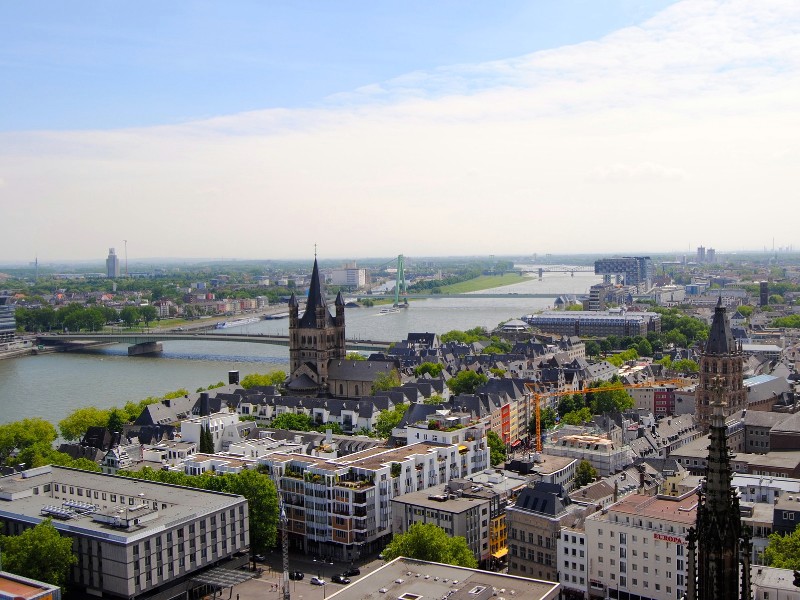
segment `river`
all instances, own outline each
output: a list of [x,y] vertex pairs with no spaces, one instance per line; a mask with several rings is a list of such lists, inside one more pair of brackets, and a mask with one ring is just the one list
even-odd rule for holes
[[[91,405],[103,408],[122,405],[129,400],[137,401],[149,396],[159,396],[181,387],[193,392],[199,387],[226,380],[229,369],[239,370],[242,376],[256,372],[261,373],[288,368],[288,348],[260,344],[190,341],[163,342],[164,352],[159,356],[127,357],[127,346],[116,345],[85,352],[48,354],[0,361],[0,423],[31,417],[41,417],[56,423],[76,408]],[[482,326],[492,329],[500,322],[550,307],[557,293],[586,294],[591,285],[602,279],[592,273],[558,274],[545,273],[543,279],[534,278],[496,290],[511,293],[554,293],[553,298],[434,298],[412,302],[410,307],[397,313],[380,314],[380,307],[346,309],[346,331],[348,339],[401,340],[410,332],[443,332]],[[255,323],[222,331],[245,333],[287,334],[288,319]]]

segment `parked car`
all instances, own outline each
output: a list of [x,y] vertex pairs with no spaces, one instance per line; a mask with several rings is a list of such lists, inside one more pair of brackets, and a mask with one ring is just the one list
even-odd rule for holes
[[310,579],[310,584],[313,585],[322,586],[326,583],[323,578],[315,576]]
[[346,585],[351,583],[351,580],[343,575],[335,575],[331,578],[332,582],[341,584]]
[[265,562],[266,560],[266,556],[262,554],[256,554],[255,557],[254,557],[257,562]]
[[290,572],[289,575],[290,580],[303,580],[304,578],[304,573],[297,571],[293,571],[295,572]]
[[347,577],[357,576],[360,575],[360,569],[357,567],[351,567],[344,571],[343,575]]

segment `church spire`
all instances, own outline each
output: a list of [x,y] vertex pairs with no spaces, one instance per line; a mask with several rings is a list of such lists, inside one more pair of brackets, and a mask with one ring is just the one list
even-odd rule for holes
[[312,271],[311,279],[305,311],[304,315],[300,320],[299,326],[308,328],[321,327],[333,324],[333,318],[327,308],[321,277],[319,271],[317,259],[315,258]]
[[[749,585],[740,585],[739,569],[742,528],[738,497],[731,486],[732,472],[730,461],[732,457],[727,445],[727,431],[723,401],[723,380],[717,376],[712,383],[710,439],[705,480],[702,485],[697,512],[697,571],[698,575],[697,600],[708,600],[720,598],[738,598],[750,600]],[[743,546],[746,551],[748,545],[746,540]]]
[[722,303],[721,295],[716,306],[713,319],[705,349],[705,354],[722,355],[726,355],[736,351],[736,344],[730,328],[728,319],[726,317],[726,310]]

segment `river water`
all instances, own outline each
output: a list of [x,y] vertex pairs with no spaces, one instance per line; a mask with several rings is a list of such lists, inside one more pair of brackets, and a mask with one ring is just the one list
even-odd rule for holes
[[[91,405],[103,408],[122,405],[129,400],[137,401],[149,396],[160,396],[179,387],[193,392],[199,387],[227,380],[227,371],[237,369],[242,377],[250,373],[263,373],[288,367],[288,348],[258,344],[216,342],[173,341],[163,343],[164,351],[160,356],[128,357],[126,345],[117,345],[86,352],[49,354],[0,361],[0,423],[36,416],[56,423],[76,408]],[[542,279],[531,279],[494,291],[510,293],[554,293],[553,298],[436,298],[412,302],[410,308],[397,313],[381,314],[380,307],[346,309],[346,332],[348,338],[393,341],[404,339],[409,332],[434,332],[440,334],[453,329],[467,329],[477,326],[494,328],[498,323],[552,306],[556,293],[583,294],[602,278],[591,273],[545,274]],[[223,331],[237,333],[288,334],[288,319],[259,322]]]

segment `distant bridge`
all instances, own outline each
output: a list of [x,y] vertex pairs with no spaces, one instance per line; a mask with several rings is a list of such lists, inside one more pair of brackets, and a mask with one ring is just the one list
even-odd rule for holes
[[587,272],[594,273],[594,266],[576,266],[554,265],[549,266],[543,266],[539,267],[531,266],[525,266],[520,268],[519,271],[524,273],[529,272],[541,274],[546,273],[564,273]]
[[[128,355],[158,354],[162,351],[161,342],[178,340],[187,341],[242,342],[285,346],[289,346],[289,337],[281,335],[251,334],[230,334],[186,331],[186,332],[106,333],[102,332],[92,333],[44,334],[37,336],[37,344],[62,348],[66,350],[84,349],[94,346],[112,343],[129,344]],[[348,350],[376,351],[381,352],[388,350],[390,342],[370,340],[346,340],[346,346]]]

